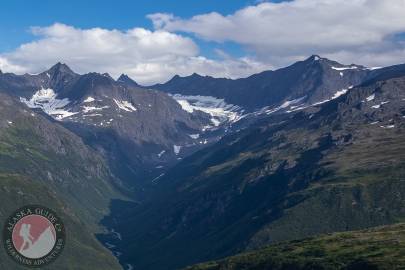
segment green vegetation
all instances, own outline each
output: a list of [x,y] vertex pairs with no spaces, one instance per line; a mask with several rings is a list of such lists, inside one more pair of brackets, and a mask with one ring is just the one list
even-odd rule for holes
[[[388,83],[368,88],[357,88],[341,98],[327,103],[318,108],[314,107],[295,113],[269,116],[256,124],[224,138],[218,143],[208,147],[185,159],[159,179],[159,193],[156,200],[133,209],[129,216],[129,224],[136,224],[136,231],[125,223],[119,228],[124,238],[123,244],[131,251],[124,259],[145,270],[176,269],[201,261],[213,260],[276,243],[320,235],[326,233],[350,231],[403,222],[405,217],[405,133],[404,118],[398,114],[404,111],[404,103],[398,98],[392,98],[393,89],[405,90],[404,80],[399,88]],[[362,101],[376,91],[381,94],[380,100],[391,100],[384,110],[374,110]],[[392,128],[385,128],[389,123]]]
[[[0,227],[3,228],[3,222],[13,211],[27,204],[40,204],[54,209],[64,221],[66,229],[67,241],[64,252],[55,262],[44,269],[82,270],[93,269],[122,269],[110,252],[97,241],[94,234],[102,230],[98,224],[100,218],[108,213],[109,201],[113,198],[119,198],[112,186],[112,177],[100,156],[85,146],[80,138],[71,133],[56,123],[52,123],[42,116],[30,112],[21,108],[8,97],[1,95],[0,104]],[[0,255],[0,269],[8,269],[19,270],[24,268],[17,265],[2,251]]]
[[293,269],[295,270],[314,269],[346,269],[357,270],[368,269],[385,269],[390,270],[401,269],[405,269],[405,223],[386,226],[365,230],[331,234],[318,237],[276,244],[260,250],[245,253],[217,261],[200,264],[186,268],[188,270],[279,270]]

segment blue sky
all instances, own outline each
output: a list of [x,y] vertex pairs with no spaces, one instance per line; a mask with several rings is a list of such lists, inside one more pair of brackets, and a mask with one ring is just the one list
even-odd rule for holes
[[[103,27],[102,28],[127,30],[135,26],[139,27],[152,28],[152,24],[150,20],[146,18],[146,15],[158,12],[174,13],[178,16],[185,17],[190,17],[196,14],[207,13],[215,11],[224,14],[232,13],[239,9],[256,2],[257,1],[239,0],[231,0],[223,1],[215,0],[193,1],[178,0],[174,1],[162,0],[121,0],[117,1],[105,0],[72,0],[68,1],[60,0],[45,0],[37,1],[11,0],[9,1],[2,1],[0,12],[0,51],[7,51],[13,49],[22,43],[29,41],[35,38],[29,31],[30,26],[47,26],[57,22],[81,28]],[[230,51],[235,50],[235,44],[230,44]],[[205,48],[210,44],[204,44]]]
[[206,0],[202,1],[166,0],[88,0],[84,1],[40,0],[36,1],[22,0],[3,0],[0,9],[0,69],[5,72],[24,73],[38,73],[58,61],[66,62],[77,72],[108,72],[115,77],[122,73],[126,73],[141,83],[150,84],[167,80],[176,74],[185,76],[194,72],[217,77],[239,78],[265,70],[280,68],[315,54],[347,64],[355,63],[370,66],[383,66],[405,62],[405,2],[401,0],[380,1],[370,0],[352,1],[330,0],[275,0],[271,1],[249,0]]

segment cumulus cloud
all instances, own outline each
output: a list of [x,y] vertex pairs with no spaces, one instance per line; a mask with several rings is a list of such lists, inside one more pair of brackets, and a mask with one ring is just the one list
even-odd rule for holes
[[200,38],[217,42],[232,41],[243,45],[255,51],[258,58],[278,66],[283,65],[315,53],[327,56],[334,56],[339,60],[349,62],[356,62],[363,61],[359,64],[374,65],[383,65],[404,62],[405,56],[404,43],[394,38],[396,34],[405,32],[405,0],[382,1],[378,0],[353,0],[349,1],[333,0],[296,0],[287,2],[275,3],[268,2],[247,7],[227,16],[214,12],[198,15],[188,19],[179,18],[172,14],[156,13],[148,16],[153,22],[155,29],[160,29],[172,32],[184,32],[193,33]]
[[267,66],[248,58],[213,60],[200,56],[198,47],[192,39],[163,30],[152,31],[141,28],[136,28],[125,31],[101,29],[103,28],[81,29],[59,23],[46,27],[32,27],[32,33],[38,36],[38,40],[22,45],[12,52],[0,55],[0,68],[4,71],[20,73],[27,72],[36,73],[44,70],[59,61],[67,63],[76,71],[82,73],[93,71],[100,72],[107,72],[116,77],[121,73],[125,73],[131,76],[140,83],[147,84],[166,81],[176,74],[187,75],[196,72],[205,75],[213,75],[227,77],[236,77],[245,76],[263,69]]
[[[43,71],[58,61],[66,63],[79,73],[94,72],[107,72],[116,77],[125,72],[139,82],[146,85],[165,81],[177,74],[184,76],[194,72],[204,75],[235,78],[242,77],[267,69],[271,69],[285,66],[314,54],[318,54],[346,64],[355,63],[370,66],[383,66],[405,62],[405,15],[405,0],[352,0],[348,1],[334,0],[293,0],[283,2],[259,1],[255,4],[241,9],[232,14],[224,15],[215,12],[197,15],[190,18],[179,18],[175,14],[157,13],[146,16],[153,22],[154,27],[153,31],[142,28],[135,28],[124,31],[98,28],[81,29],[59,23],[46,27],[35,27],[31,29],[37,40],[22,45],[12,52],[0,54],[0,70],[18,73],[30,72],[35,73]],[[182,33],[193,33],[197,38],[216,43],[233,42],[243,46],[250,56],[236,58],[219,49],[215,50],[219,59],[210,59],[201,55],[196,40]]]
[[21,66],[15,65],[10,63],[7,58],[1,57],[0,55],[0,71],[4,71],[16,73],[22,73],[26,72],[27,69]]

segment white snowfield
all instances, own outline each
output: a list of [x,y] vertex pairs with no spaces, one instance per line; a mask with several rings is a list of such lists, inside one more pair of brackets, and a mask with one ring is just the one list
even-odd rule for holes
[[[286,112],[289,113],[305,109],[309,107],[320,105],[335,99],[345,94],[351,89],[354,87],[352,86],[351,86],[347,88],[349,89],[342,89],[335,92],[333,96],[328,99],[308,105],[296,106],[291,106],[289,105],[295,104],[299,104],[304,97],[299,99],[284,102],[284,104],[279,107],[278,106],[278,110],[282,108],[285,108],[290,106],[290,109]],[[275,112],[275,110],[274,109],[271,113]],[[284,107],[281,106],[285,105],[284,106]]]
[[343,89],[339,90],[329,99],[324,100],[313,104],[309,106],[314,106],[322,104],[328,102],[337,98],[347,93],[348,91],[348,90],[353,88],[353,86],[351,86],[347,89]]
[[83,102],[86,103],[90,103],[96,100],[92,97],[90,96],[86,98]]
[[285,101],[284,103],[277,107],[272,109],[266,110],[266,114],[271,114],[278,111],[282,109],[285,109],[293,105],[299,104],[302,101],[307,97],[305,96],[303,97],[291,100]]
[[128,101],[121,101],[114,99],[113,99],[116,104],[117,105],[119,109],[129,112],[135,112],[137,109]]
[[193,96],[184,96],[179,94],[175,94],[171,96],[181,105],[182,109],[190,113],[197,111],[201,111],[206,113],[211,116],[211,122],[215,125],[213,126],[218,126],[222,123],[227,122],[235,122],[239,120],[241,116],[241,107],[231,104],[227,104],[223,99],[217,98],[210,96],[199,96],[201,95]]
[[368,102],[374,100],[375,98],[375,94],[374,94],[370,95],[370,96],[366,98],[366,102],[367,100]]
[[71,112],[64,108],[71,102],[66,98],[62,99],[58,99],[56,94],[53,89],[46,89],[42,88],[33,95],[30,100],[20,97],[20,101],[26,104],[30,108],[38,108],[43,110],[47,114],[53,117],[57,120],[62,120],[67,117],[73,116],[78,112]]
[[[349,66],[337,67],[332,66],[331,68],[338,71],[353,70],[372,70],[370,71],[380,69],[383,67],[360,67],[352,65]],[[342,77],[342,74],[341,75]]]
[[165,152],[167,151],[163,150],[158,154],[157,155],[160,159],[164,153],[165,155]]
[[189,134],[190,138],[194,139],[198,139],[200,136],[200,134],[190,134],[190,136]]
[[384,101],[379,104],[372,106],[371,107],[371,108],[378,109],[382,106],[380,105],[383,105],[389,103],[389,101]]
[[386,129],[390,129],[395,128],[395,125],[388,125],[386,126],[379,126],[382,128]]
[[173,145],[173,150],[176,155],[178,155],[180,152],[182,147],[177,145]]
[[101,110],[109,108],[109,106],[98,107],[90,106],[83,106],[83,113],[86,113],[94,111],[101,111]]
[[[331,100],[335,99],[341,96],[342,95],[346,94],[348,90],[348,89],[344,89],[337,91],[331,98]],[[352,86],[349,87],[349,90],[350,89],[354,87]]]
[[358,69],[358,67],[356,66],[352,66],[336,67],[332,66],[331,68],[338,71],[351,70]]

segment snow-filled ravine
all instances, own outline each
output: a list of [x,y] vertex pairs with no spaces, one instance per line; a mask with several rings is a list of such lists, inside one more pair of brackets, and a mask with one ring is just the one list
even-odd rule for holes
[[20,101],[26,104],[30,108],[38,108],[43,110],[47,114],[53,117],[58,120],[61,120],[67,117],[73,116],[78,112],[71,112],[64,108],[71,102],[66,98],[62,99],[58,99],[56,94],[53,89],[45,89],[43,88],[39,90],[28,100],[25,98],[20,97]]
[[241,117],[243,112],[240,107],[232,104],[228,104],[222,99],[217,98],[210,96],[199,96],[201,95],[194,96],[186,96],[178,94],[175,94],[171,96],[181,105],[182,109],[190,113],[196,110],[204,112],[211,116],[211,121],[215,126],[219,126],[221,124],[225,122],[234,122],[238,121]]

